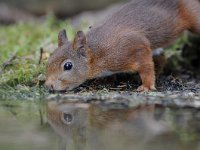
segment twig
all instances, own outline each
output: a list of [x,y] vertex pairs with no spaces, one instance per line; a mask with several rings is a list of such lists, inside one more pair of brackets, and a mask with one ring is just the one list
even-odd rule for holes
[[119,87],[113,88],[115,87],[112,87],[108,89],[111,90],[121,90],[123,89]]
[[16,52],[14,52],[7,61],[5,61],[2,65],[3,70],[8,66],[12,64],[12,62],[16,57]]
[[7,67],[12,64],[12,62],[15,58],[16,60],[16,52],[14,52],[7,61],[5,61],[2,65],[2,69],[0,70],[0,74],[4,73],[3,72],[6,68]]
[[43,48],[40,48],[40,53],[39,64],[41,64],[43,52]]

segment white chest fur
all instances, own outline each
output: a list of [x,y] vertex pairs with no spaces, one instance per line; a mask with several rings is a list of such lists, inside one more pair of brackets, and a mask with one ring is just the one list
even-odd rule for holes
[[104,70],[106,71],[101,72],[98,76],[99,77],[104,77],[109,76],[115,73],[110,71]]

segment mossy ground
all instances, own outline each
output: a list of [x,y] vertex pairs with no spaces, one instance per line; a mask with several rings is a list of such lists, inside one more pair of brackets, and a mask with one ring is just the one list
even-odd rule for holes
[[[45,71],[47,60],[43,60],[39,65],[40,53],[40,49],[43,48],[47,53],[51,53],[55,48],[57,44],[57,34],[59,30],[63,28],[67,29],[67,31],[69,38],[72,38],[75,30],[70,24],[70,21],[61,21],[57,20],[51,15],[46,18],[46,20],[34,22],[24,23],[19,23],[11,25],[0,25],[0,66],[1,64],[0,71],[1,71],[0,76],[0,99],[16,99],[31,98],[38,97],[39,93],[44,92],[43,86],[40,86],[40,77],[45,75]],[[7,61],[14,53],[16,53],[16,57],[4,70],[2,64]]]

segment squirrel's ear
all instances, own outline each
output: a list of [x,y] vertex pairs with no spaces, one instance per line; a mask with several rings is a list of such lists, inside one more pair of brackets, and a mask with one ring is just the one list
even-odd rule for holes
[[58,47],[60,47],[65,44],[68,40],[66,33],[66,31],[67,30],[63,29],[59,32],[58,37]]
[[76,35],[74,40],[73,47],[74,49],[78,49],[82,47],[86,44],[86,37],[84,33],[82,32],[84,31],[78,31]]

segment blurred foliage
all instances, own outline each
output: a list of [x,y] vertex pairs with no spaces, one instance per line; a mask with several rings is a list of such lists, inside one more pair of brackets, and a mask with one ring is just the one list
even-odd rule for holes
[[[32,23],[34,22],[26,23],[20,23],[7,26],[0,25],[0,48],[1,56],[0,63],[8,59],[11,54],[16,51],[18,56],[25,56],[30,55],[34,56],[38,53],[40,48],[48,45],[49,44],[57,44],[57,34],[61,28],[66,28],[67,30],[68,37],[71,38],[74,32],[74,30],[69,21],[57,21],[53,15],[49,15],[46,20],[47,21]],[[31,57],[34,58],[36,57]]]
[[167,58],[171,57],[171,55],[173,55],[175,51],[177,51],[181,50],[186,43],[188,43],[188,32],[184,32],[181,37],[178,38],[175,42],[175,43],[166,48],[166,49],[165,53]]
[[200,36],[189,32],[184,32],[184,34],[179,38],[178,38],[174,44],[167,48],[165,53],[167,58],[167,62],[165,66],[165,70],[164,71],[165,75],[170,74],[174,74],[178,73],[179,74],[182,72],[189,72],[196,76],[198,76],[200,72],[200,52],[200,48],[199,44],[200,40]]

